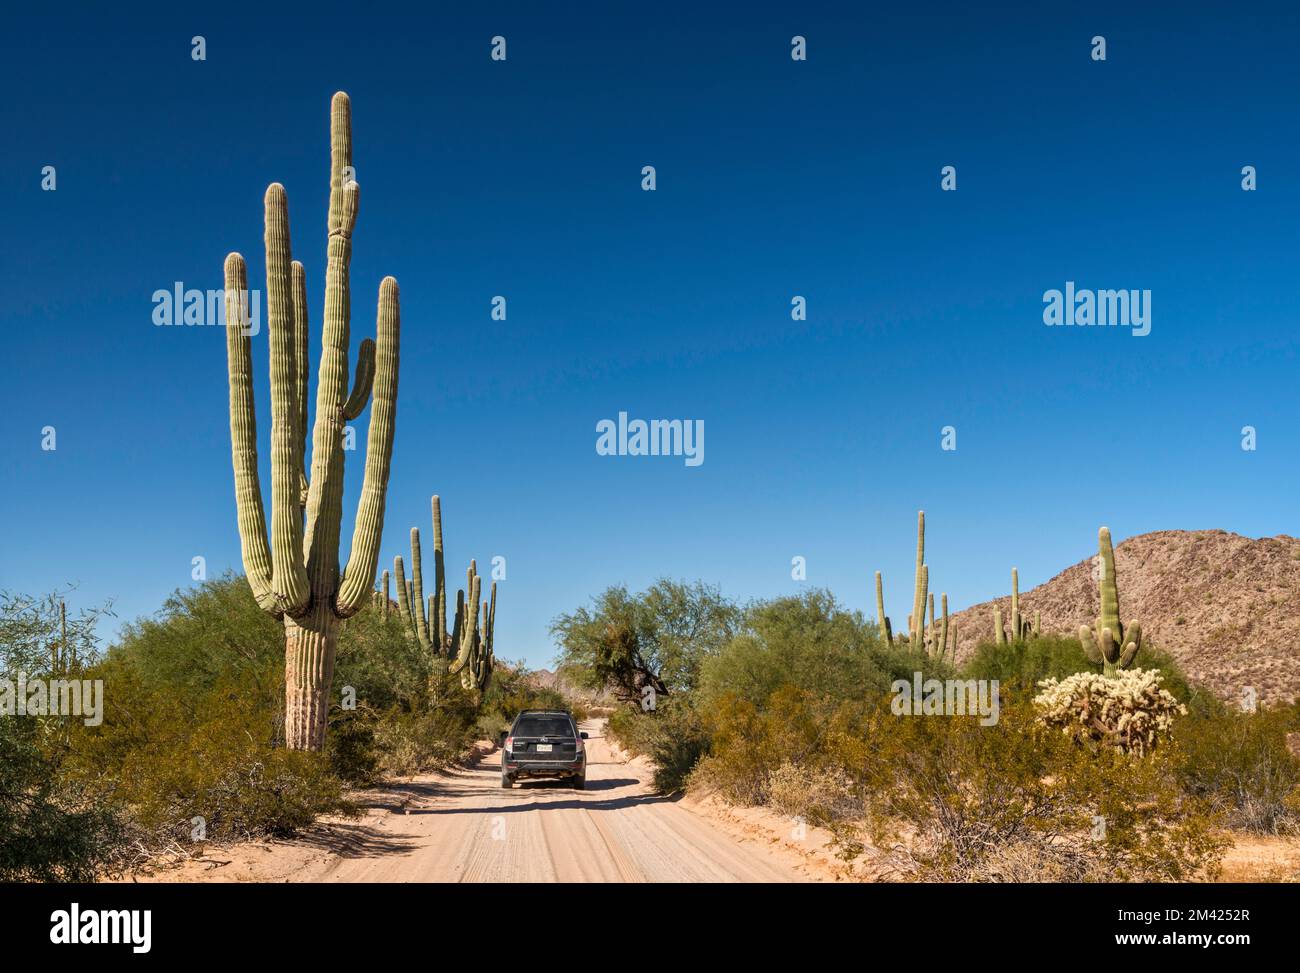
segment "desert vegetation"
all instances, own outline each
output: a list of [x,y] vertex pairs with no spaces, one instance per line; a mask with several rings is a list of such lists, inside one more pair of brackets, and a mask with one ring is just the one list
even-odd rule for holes
[[[717,590],[663,581],[641,595],[608,591],[577,616],[562,616],[555,629],[563,664],[581,667],[598,658],[605,672],[658,658],[660,591],[672,587],[731,622],[675,645],[673,678],[654,671],[638,681],[663,680],[668,695],[650,708],[632,699],[609,718],[610,733],[628,750],[652,758],[661,790],[712,794],[732,804],[762,807],[829,829],[838,855],[885,879],[956,881],[1177,881],[1213,878],[1233,833],[1292,837],[1300,820],[1300,761],[1288,747],[1288,735],[1300,730],[1300,706],[1283,702],[1244,712],[1191,683],[1172,657],[1142,640],[1139,624],[1118,625],[1120,589],[1107,530],[1099,532],[1099,618],[1073,635],[1046,632],[1019,611],[1018,579],[1013,571],[1010,625],[996,613],[987,637],[958,662],[951,634],[933,623],[921,517],[912,619],[897,636],[884,613],[877,572],[878,620],[868,620],[822,589],[726,609]],[[900,685],[917,677],[925,684],[997,683],[1000,703],[995,723],[966,716],[907,717],[894,705]],[[636,639],[605,613],[613,606],[621,618],[637,617]],[[609,633],[602,648],[590,643]]]
[[[96,724],[48,713],[0,721],[0,880],[88,880],[166,857],[194,854],[206,843],[291,834],[325,814],[352,814],[355,788],[443,767],[470,758],[477,740],[494,737],[522,708],[567,706],[558,692],[536,688],[522,665],[498,665],[489,688],[465,687],[459,675],[412,637],[402,616],[369,603],[340,627],[326,744],[321,751],[297,750],[286,745],[283,625],[262,609],[244,577],[229,576],[174,594],[156,615],[129,623],[118,640],[101,653],[94,637],[96,612],[87,611],[61,625],[59,600],[7,594],[0,597],[0,681],[67,679],[103,681],[103,719]],[[54,659],[73,659],[77,660],[54,669]]]

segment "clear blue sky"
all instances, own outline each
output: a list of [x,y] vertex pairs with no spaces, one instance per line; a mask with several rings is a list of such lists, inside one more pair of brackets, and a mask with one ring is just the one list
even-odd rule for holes
[[[642,588],[658,576],[708,579],[739,599],[793,592],[790,558],[806,557],[809,580],[873,615],[872,571],[883,568],[895,626],[909,608],[916,509],[927,510],[932,585],[959,607],[1007,591],[1012,564],[1027,589],[1093,551],[1099,523],[1123,537],[1155,529],[1222,528],[1253,536],[1296,532],[1298,516],[1297,264],[1300,259],[1300,15],[1288,7],[1119,4],[926,5],[913,15],[859,4],[580,4],[314,4],[298,13],[276,5],[16,7],[6,12],[0,267],[6,369],[0,423],[0,587],[35,592],[76,582],[75,602],[115,601],[122,619],[154,611],[202,554],[213,574],[239,565],[229,450],[225,348],[220,328],[155,328],[150,295],[173,284],[219,288],[224,254],[239,249],[262,287],[262,194],[271,180],[287,186],[295,253],[307,266],[317,361],[324,259],[329,95],[349,91],[362,204],[353,259],[353,347],[373,332],[376,286],[385,273],[400,280],[403,316],[398,424],[381,566],[406,549],[409,526],[429,532],[429,494],[443,495],[451,577],[470,559],[508,558],[497,621],[500,656],[549,662],[548,621],[613,582]],[[1151,289],[1152,332],[1044,327],[1041,294],[1070,280],[1082,287]],[[597,456],[595,423],[618,414],[705,420],[705,461]],[[269,433],[265,330],[254,344],[263,460]],[[346,539],[360,482],[361,452],[349,455]],[[958,451],[940,451],[940,427],[957,426]],[[1241,166],[1257,166],[1259,191],[1241,191]],[[958,191],[939,191],[943,165],[957,166]],[[488,58],[492,35],[507,37],[508,61]],[[808,321],[791,321],[791,296],[807,296]],[[793,34],[807,36],[808,61],[790,60]],[[507,296],[508,321],[490,321],[490,300]],[[43,165],[57,166],[57,191],[40,190]],[[40,450],[43,426],[57,427],[58,451]],[[1245,424],[1258,428],[1258,451],[1240,449]],[[657,191],[640,190],[645,164],[657,167]],[[207,38],[207,61],[190,59],[194,34]],[[1095,34],[1107,37],[1107,61],[1090,59]]]

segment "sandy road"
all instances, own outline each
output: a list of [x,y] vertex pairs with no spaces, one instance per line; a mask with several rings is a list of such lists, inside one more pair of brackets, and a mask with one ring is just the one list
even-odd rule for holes
[[302,864],[288,880],[308,881],[385,882],[779,882],[808,880],[793,864],[760,841],[745,839],[727,832],[710,819],[651,792],[644,769],[618,760],[603,736],[603,724],[597,721],[583,727],[589,732],[587,790],[575,791],[556,781],[523,782],[508,790],[501,788],[499,754],[488,754],[476,768],[418,780],[401,789],[401,805],[369,816],[365,841]]

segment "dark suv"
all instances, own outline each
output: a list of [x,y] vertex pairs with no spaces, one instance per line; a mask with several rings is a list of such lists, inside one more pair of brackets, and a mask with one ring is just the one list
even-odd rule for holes
[[585,788],[586,756],[583,741],[589,736],[584,732],[579,732],[571,716],[562,711],[523,711],[516,718],[504,742],[501,761],[501,787],[510,788],[519,778],[566,778],[575,789]]

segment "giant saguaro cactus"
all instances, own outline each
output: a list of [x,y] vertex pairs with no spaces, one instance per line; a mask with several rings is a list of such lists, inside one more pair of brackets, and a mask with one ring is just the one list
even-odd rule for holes
[[[359,188],[353,177],[349,96],[339,91],[331,104],[331,167],[324,321],[309,479],[305,473],[308,379],[306,286],[303,266],[291,257],[286,193],[278,182],[267,188],[264,203],[268,330],[271,380],[271,532],[268,540],[258,469],[245,260],[234,252],[224,262],[232,450],[238,522],[246,577],[259,606],[283,621],[286,635],[286,745],[291,749],[318,750],[323,747],[339,625],[367,604],[375,580],[395,422],[400,321],[397,281],[385,276],[379,287],[376,343],[362,342],[352,394],[348,389],[351,239],[359,205]],[[340,575],[339,551],[344,475],[343,428],[362,411],[374,386],[363,482],[347,566]]]
[[1114,561],[1114,553],[1109,529],[1104,526],[1099,529],[1099,579],[1100,613],[1093,628],[1081,624],[1079,630],[1079,637],[1084,650],[1092,662],[1102,664],[1104,675],[1113,676],[1130,666],[1141,646],[1141,627],[1137,621],[1131,621],[1126,629],[1120,623],[1117,582]]

